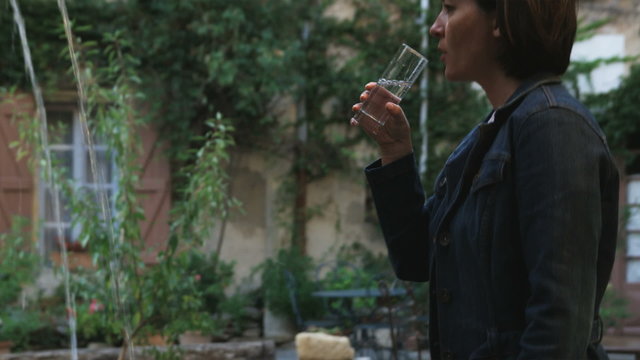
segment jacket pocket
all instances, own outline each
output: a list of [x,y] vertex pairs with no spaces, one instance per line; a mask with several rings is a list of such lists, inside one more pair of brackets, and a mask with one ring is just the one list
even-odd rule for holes
[[487,329],[487,341],[470,354],[470,360],[481,360],[498,359],[503,360],[516,358],[520,351],[520,339],[522,335],[522,331],[511,331],[499,332],[495,329]]
[[504,152],[490,152],[485,155],[478,172],[475,176],[470,191],[472,194],[483,188],[502,181],[504,177],[504,171],[511,158],[511,154]]

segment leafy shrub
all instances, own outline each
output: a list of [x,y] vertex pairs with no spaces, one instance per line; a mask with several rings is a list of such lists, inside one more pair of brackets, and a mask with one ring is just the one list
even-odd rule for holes
[[67,346],[68,340],[68,335],[63,331],[64,327],[57,327],[58,321],[49,318],[44,314],[34,309],[24,309],[15,308],[6,309],[0,313],[0,318],[2,321],[0,328],[0,339],[4,340],[8,340],[12,342],[12,351],[17,351],[47,349],[56,348]]
[[[327,307],[320,298],[311,296],[313,292],[319,290],[337,290],[361,288],[377,288],[379,281],[385,281],[389,286],[394,283],[395,277],[385,254],[375,254],[361,244],[356,244],[342,246],[333,254],[329,254],[324,258],[331,258],[318,265],[312,258],[301,254],[295,247],[287,249],[281,249],[274,258],[268,259],[253,271],[260,273],[262,284],[261,290],[267,307],[276,314],[285,316],[292,320],[295,316],[291,302],[290,289],[285,273],[291,274],[294,281],[294,292],[298,303],[300,314],[303,319],[318,319],[328,315],[326,311],[335,312],[341,312],[340,304],[334,304]],[[376,306],[375,299],[367,298],[358,298],[353,301],[353,309],[358,312],[365,313],[370,312]],[[422,305],[427,306],[427,298],[426,284],[413,284],[412,289]]]
[[33,282],[39,270],[40,261],[38,255],[34,252],[29,250],[31,233],[28,229],[29,221],[22,217],[14,217],[12,223],[10,232],[0,234],[0,307],[6,308],[8,306],[14,305],[17,301],[24,285],[27,285]]
[[295,317],[290,299],[290,288],[286,279],[287,273],[292,275],[295,284],[291,284],[294,288],[295,295],[300,308],[302,318],[317,318],[322,315],[322,304],[318,299],[311,296],[311,293],[317,289],[317,285],[313,280],[314,262],[310,257],[301,254],[297,248],[293,247],[286,249],[280,249],[275,258],[268,259],[256,268],[254,272],[259,272],[261,277],[261,284],[262,292],[266,306],[274,313],[280,315],[293,319]]

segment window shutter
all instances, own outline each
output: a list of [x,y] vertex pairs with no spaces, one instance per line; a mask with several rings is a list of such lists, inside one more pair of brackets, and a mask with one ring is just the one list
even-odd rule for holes
[[155,263],[158,251],[162,249],[168,240],[169,230],[169,212],[171,203],[170,194],[170,171],[169,162],[164,153],[164,147],[160,145],[157,133],[150,125],[138,128],[143,148],[143,155],[140,160],[142,172],[138,189],[138,196],[141,206],[144,211],[145,220],[141,224],[141,233],[148,250],[143,257],[144,261],[148,263]]
[[28,96],[0,99],[0,232],[6,232],[11,228],[12,218],[17,215],[33,220],[34,184],[33,173],[28,169],[27,159],[17,160],[17,149],[9,147],[11,143],[19,140],[18,128],[17,123],[20,119],[20,115],[28,115],[33,114],[33,104]]

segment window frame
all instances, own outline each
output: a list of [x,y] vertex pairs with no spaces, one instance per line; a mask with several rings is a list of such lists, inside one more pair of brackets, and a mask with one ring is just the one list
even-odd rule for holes
[[[94,191],[110,191],[110,205],[113,210],[117,191],[116,172],[117,168],[113,156],[110,152],[107,145],[94,143],[94,151],[110,155],[110,179],[98,179],[98,182],[89,183],[91,179],[87,176],[88,156],[88,149],[80,121],[79,112],[76,106],[70,105],[52,105],[47,107],[47,113],[66,112],[71,115],[71,143],[49,143],[49,151],[71,151],[71,170],[69,175],[74,181],[74,189],[90,189]],[[39,237],[43,257],[47,258],[53,253],[59,251],[59,245],[56,240],[47,238],[47,230],[57,231],[59,225],[70,239],[64,239],[68,251],[84,251],[77,240],[81,230],[78,226],[73,226],[73,214],[69,214],[69,222],[64,219],[60,222],[48,221],[46,212],[49,205],[47,199],[46,193],[49,189],[49,184],[44,180],[42,170],[38,174],[42,183],[38,192],[38,200],[41,205],[38,216],[41,220],[41,229]],[[61,204],[65,202],[60,194]]]
[[[623,227],[625,243],[625,273],[624,280],[626,284],[636,285],[640,285],[640,276],[636,279],[630,279],[630,265],[635,264],[634,266],[638,266],[640,271],[640,251],[637,254],[630,254],[631,245],[630,244],[631,236],[638,236],[640,241],[640,173],[627,176],[625,187],[624,207],[625,211],[624,216],[626,217],[628,213],[630,218],[625,218],[624,226]],[[639,195],[636,199],[631,199],[631,190],[632,184],[636,184],[639,189],[637,192]],[[637,228],[630,228],[631,218],[632,217],[631,212],[634,212],[636,218],[639,223]],[[638,244],[638,248],[640,249],[640,244]]]

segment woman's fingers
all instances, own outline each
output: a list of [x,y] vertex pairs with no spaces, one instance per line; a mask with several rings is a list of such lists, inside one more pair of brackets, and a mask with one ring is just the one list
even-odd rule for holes
[[[362,107],[362,103],[357,103],[352,106],[352,111],[357,113]],[[357,126],[359,125],[358,121],[354,118],[352,117],[350,120],[350,125],[353,126]]]
[[395,128],[395,127],[402,128],[407,127],[408,129],[408,124],[402,108],[396,104],[388,101],[385,105],[386,110],[390,114],[392,118],[392,122],[391,126]]
[[394,103],[390,102],[387,102],[385,105],[387,111],[393,116],[400,116],[403,112],[402,108],[398,105]]
[[[364,102],[368,99],[370,92],[377,84],[376,82],[370,82],[365,85],[365,91],[362,92],[359,97],[360,103],[354,104],[351,109],[355,112],[359,112],[362,108],[363,102]],[[353,126],[358,126],[360,125],[358,121],[354,118],[350,118],[350,125]]]

